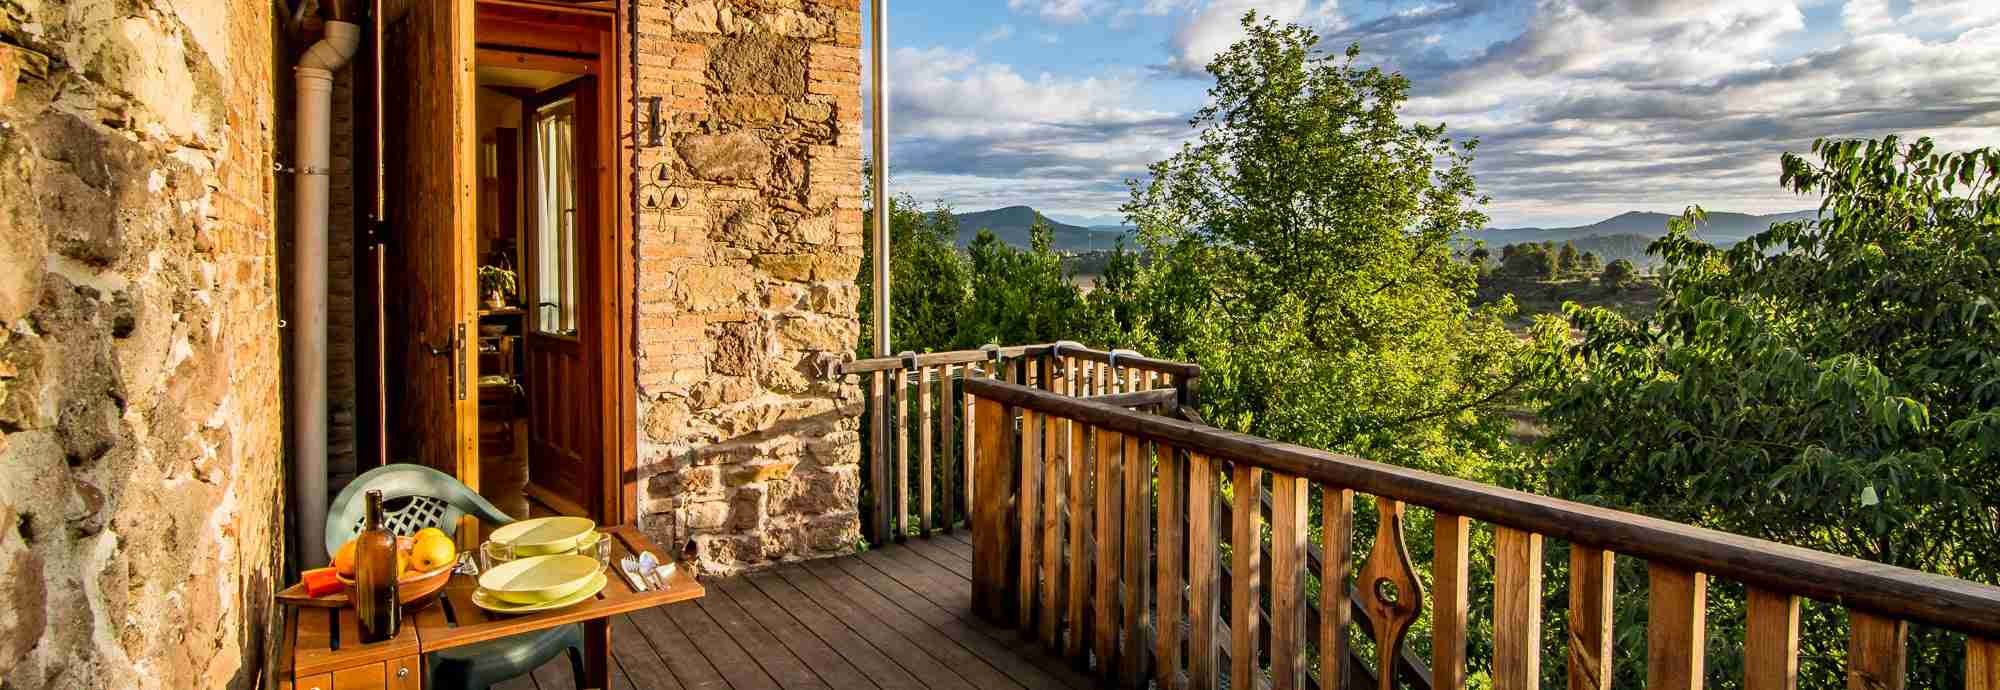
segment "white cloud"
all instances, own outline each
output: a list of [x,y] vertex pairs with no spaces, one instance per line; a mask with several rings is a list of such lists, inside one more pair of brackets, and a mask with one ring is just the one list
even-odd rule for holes
[[1010,24],[1002,24],[988,31],[980,36],[979,41],[982,44],[988,44],[1007,40],[1015,34],[1015,28]]
[[[1716,210],[1768,212],[1813,206],[1777,187],[1779,153],[1805,150],[1813,138],[1930,134],[1951,150],[2000,144],[2000,86],[1992,66],[2000,63],[2000,0],[1844,0],[1838,17],[1809,21],[1804,8],[1840,0],[1426,0],[1389,6],[1350,1],[1362,13],[1348,18],[1326,0],[1124,0],[1115,14],[1104,0],[1089,16],[1117,22],[1144,16],[1172,16],[1164,58],[1140,56],[1139,60],[1194,72],[1242,35],[1238,20],[1245,10],[1318,28],[1333,49],[1360,41],[1364,56],[1410,75],[1414,89],[1405,114],[1483,139],[1475,171],[1498,224],[1586,223],[1626,210],[1674,211],[1695,202]],[[1164,75],[1140,69],[1033,75],[959,49],[897,51],[895,168],[899,185],[921,199],[949,199],[966,210],[1027,202],[1061,217],[1109,216],[1125,198],[1122,181],[1175,151],[1192,132],[1185,120],[1195,101],[1168,110],[1133,106],[1154,101]],[[1521,27],[1494,38],[1494,25]],[[1065,30],[1076,38],[1102,26]],[[1013,0],[1034,9],[1057,3]]]
[[1341,24],[1336,0],[1208,0],[1203,6],[1184,17],[1173,35],[1167,41],[1168,58],[1165,69],[1182,74],[1201,74],[1214,57],[1245,37],[1241,19],[1247,12],[1254,11],[1263,17],[1328,30],[1337,29]]
[[1033,14],[1047,21],[1058,23],[1076,23],[1084,21],[1102,8],[1099,0],[1008,0],[1009,10]]

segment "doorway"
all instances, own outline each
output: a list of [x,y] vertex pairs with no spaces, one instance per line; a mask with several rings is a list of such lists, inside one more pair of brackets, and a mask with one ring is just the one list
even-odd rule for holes
[[587,345],[602,326],[594,312],[583,307],[587,295],[600,294],[602,270],[594,248],[604,235],[592,202],[599,183],[596,142],[601,135],[597,110],[599,85],[588,60],[488,48],[480,50],[476,72],[480,118],[482,174],[479,189],[482,308],[480,312],[480,470],[483,495],[516,513],[593,514],[601,445],[595,426],[600,389],[595,363],[602,355]]
[[591,517],[606,525],[632,521],[630,413],[629,268],[613,259],[630,250],[630,229],[615,210],[621,189],[616,111],[618,64],[614,12],[526,3],[444,0],[413,4],[385,30],[382,59],[389,75],[382,94],[386,245],[382,274],[384,359],[387,457],[424,463],[452,474],[516,517],[556,513]]

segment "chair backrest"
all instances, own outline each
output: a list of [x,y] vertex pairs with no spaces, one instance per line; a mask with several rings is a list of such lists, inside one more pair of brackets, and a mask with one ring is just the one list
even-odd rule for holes
[[343,489],[330,505],[325,528],[325,542],[330,556],[360,531],[365,519],[365,494],[372,489],[383,492],[386,526],[397,535],[409,535],[427,527],[435,527],[453,535],[462,515],[471,514],[492,523],[505,524],[514,520],[455,478],[428,467],[410,464],[392,464],[370,470],[358,476]]

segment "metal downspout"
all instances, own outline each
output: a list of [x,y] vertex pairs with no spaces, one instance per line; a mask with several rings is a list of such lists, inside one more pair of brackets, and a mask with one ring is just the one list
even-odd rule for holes
[[893,352],[890,336],[890,210],[892,206],[888,183],[888,99],[889,87],[887,77],[887,0],[871,0],[870,28],[871,32],[870,58],[871,76],[872,181],[874,210],[874,258],[873,275],[874,355],[885,358]]

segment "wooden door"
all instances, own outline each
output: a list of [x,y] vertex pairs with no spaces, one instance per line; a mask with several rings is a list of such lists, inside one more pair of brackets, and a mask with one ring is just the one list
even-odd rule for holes
[[601,233],[597,214],[599,109],[596,78],[585,76],[528,99],[529,227],[528,239],[529,327],[525,340],[526,390],[529,401],[529,490],[532,496],[567,515],[596,515],[602,442],[597,343],[604,327],[595,304],[602,295],[597,247]]
[[478,485],[476,387],[478,362],[472,355],[476,302],[476,127],[474,107],[473,0],[418,0],[385,3],[383,114],[386,248],[384,281],[389,448],[392,461],[421,463],[454,475],[476,489]]

